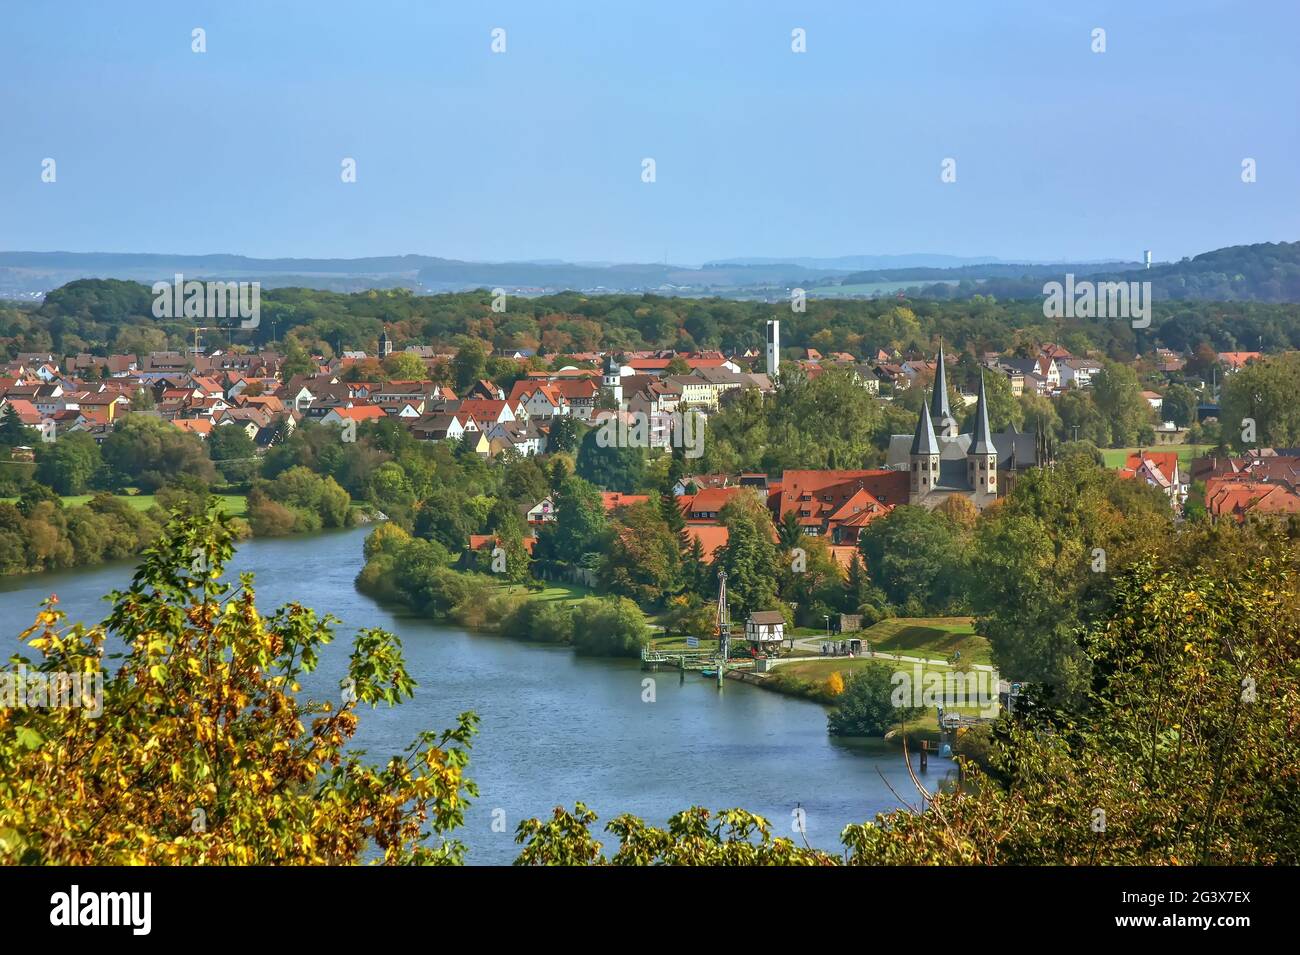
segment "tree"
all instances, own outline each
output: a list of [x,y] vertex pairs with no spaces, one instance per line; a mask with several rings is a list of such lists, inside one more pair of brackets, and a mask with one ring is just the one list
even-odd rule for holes
[[945,515],[919,506],[901,505],[886,515],[868,523],[859,538],[859,548],[872,582],[892,603],[902,606],[909,605],[913,615],[923,612],[945,612],[954,601],[960,604],[964,595],[966,549],[960,527]]
[[601,488],[628,493],[638,490],[644,484],[645,464],[645,451],[642,447],[616,445],[602,446],[601,438],[602,428],[593,428],[586,433],[582,440],[576,462],[576,470],[579,475],[591,483]]
[[[828,731],[830,735],[856,737],[881,735],[895,725],[913,720],[924,712],[920,706],[897,705],[896,695],[906,686],[896,687],[888,667],[881,665],[872,665],[853,674],[842,693],[837,698],[838,702],[828,715]],[[904,693],[904,699],[911,698]]]
[[[51,601],[22,636],[40,671],[87,674],[94,678],[71,690],[79,706],[6,708],[0,738],[0,862],[54,865],[192,864],[356,864],[375,848],[384,863],[458,863],[465,847],[447,835],[462,824],[466,798],[477,791],[464,774],[477,717],[465,712],[452,730],[421,732],[407,749],[377,767],[351,748],[361,704],[394,706],[410,697],[415,686],[402,661],[400,640],[379,628],[361,630],[355,637],[341,703],[308,703],[297,694],[300,679],[313,670],[336,622],[296,603],[264,616],[256,609],[252,575],[244,574],[238,587],[221,579],[235,540],[231,522],[216,508],[206,516],[173,519],[163,538],[147,550],[129,589],[115,593],[110,617],[98,627],[70,626]],[[108,669],[103,640],[109,631],[127,641],[126,658]],[[81,707],[99,709],[98,719],[86,719]]]
[[75,495],[83,493],[103,464],[100,448],[89,434],[82,432],[73,432],[65,435],[52,444],[41,444],[38,453],[36,471],[36,480],[62,495]]
[[600,492],[580,477],[572,475],[564,479],[554,497],[556,521],[544,525],[537,547],[546,558],[573,565],[578,564],[586,553],[595,548],[606,531],[608,524]]
[[619,523],[615,528],[601,568],[601,578],[608,591],[629,597],[641,604],[662,603],[681,588],[681,565],[678,538],[663,519],[657,501],[651,500],[624,509]]
[[0,447],[10,448],[32,445],[36,439],[34,431],[23,424],[15,407],[11,404],[6,404],[0,418]]
[[778,563],[771,519],[762,498],[756,493],[742,493],[733,497],[720,511],[719,520],[728,530],[728,542],[715,553],[715,563],[728,573],[727,587],[733,615],[740,618],[751,612],[776,609]]
[[385,358],[382,364],[384,373],[392,380],[422,380],[427,378],[427,372],[425,364],[416,354],[409,352],[394,352]]
[[280,367],[280,374],[282,381],[286,383],[295,376],[314,374],[318,368],[317,363],[306,350],[295,336],[286,338],[285,345],[284,358]]
[[574,608],[573,644],[578,653],[602,656],[637,656],[649,639],[650,632],[642,613],[635,603],[624,597],[588,598],[581,601]]
[[1056,402],[1056,408],[1061,421],[1061,435],[1066,440],[1087,441],[1098,447],[1110,446],[1112,439],[1112,433],[1109,421],[1104,416],[1095,403],[1090,392],[1072,389],[1063,393]]
[[792,509],[783,514],[777,526],[777,531],[780,545],[783,550],[789,551],[803,543],[806,536],[799,522],[799,516],[796,509]]
[[1196,393],[1185,385],[1176,383],[1169,386],[1164,393],[1161,414],[1164,420],[1173,421],[1177,427],[1187,427],[1196,422],[1199,399]]
[[187,476],[208,484],[215,478],[216,472],[202,441],[194,435],[184,432],[168,421],[148,416],[132,414],[120,421],[101,446],[104,460],[124,484],[136,484],[142,491],[153,491],[165,484]]
[[474,383],[484,377],[485,373],[487,356],[482,344],[475,339],[465,338],[461,342],[452,361],[453,381],[458,393],[462,395],[472,387]]
[[570,415],[562,415],[552,419],[547,445],[547,452],[572,452],[578,448],[578,427],[576,419]]
[[133,412],[154,410],[156,402],[152,390],[146,387],[142,386],[137,388],[132,397],[130,407]]
[[[985,395],[990,427],[995,432],[1000,432],[1011,426],[1021,429],[1025,429],[1024,408],[1013,395],[1009,377],[992,371],[984,374]],[[974,429],[977,405],[971,405],[962,422],[961,433],[972,433]]]
[[257,448],[242,425],[235,423],[213,427],[206,441],[208,453],[214,463],[225,479],[232,482],[246,481],[256,474],[258,462],[256,454]]
[[[1300,548],[1276,528],[1241,529],[1222,525],[1196,528],[1170,542],[1152,538],[1145,554],[1115,576],[1111,606],[1089,624],[1083,638],[1095,675],[1085,707],[1057,725],[1050,711],[1030,709],[1018,719],[998,721],[986,748],[988,771],[966,762],[967,784],[950,793],[936,793],[924,813],[895,812],[877,819],[877,826],[851,825],[843,834],[854,864],[1166,865],[1298,864],[1300,839],[1293,803],[1300,786],[1300,764],[1293,758],[1294,722],[1300,715],[1300,691],[1293,675],[1299,657],[1293,632],[1300,596],[1295,580]],[[1104,833],[1097,832],[1098,809],[1104,811]]]
[[590,827],[598,817],[580,801],[571,813],[557,806],[548,822],[535,818],[522,821],[517,828],[515,841],[524,846],[515,864],[522,865],[738,865],[742,866],[837,865],[837,858],[821,851],[798,846],[788,837],[773,838],[768,819],[740,809],[722,810],[715,814],[698,806],[671,816],[666,829],[656,828],[629,814],[618,816],[605,827],[620,839],[619,849],[608,861],[601,852],[601,844],[591,836]]
[[1092,379],[1093,396],[1098,409],[1109,422],[1111,434],[1111,447],[1131,447],[1136,441],[1142,427],[1150,423],[1152,416],[1151,408],[1145,399],[1133,368],[1107,361],[1100,373]]
[[256,482],[248,494],[248,514],[254,533],[260,536],[274,536],[348,526],[352,520],[349,494],[330,477],[322,477],[301,466],[295,466],[277,476],[274,480]]
[[1082,622],[1104,607],[1109,584],[1140,548],[1161,544],[1170,532],[1173,517],[1163,494],[1138,482],[1120,480],[1115,473],[1095,465],[1086,455],[1073,455],[1049,469],[1033,469],[1018,479],[1012,492],[981,520],[975,536],[970,581],[978,631],[989,639],[998,668],[1011,678],[1052,686],[1060,699],[1078,700],[1089,680],[1089,663],[1077,638]]
[[[1300,393],[1300,355],[1290,354],[1272,357],[1266,361],[1252,363],[1227,378],[1223,388],[1220,417],[1225,435],[1236,449],[1255,447],[1293,447],[1300,444],[1300,412],[1297,408],[1296,396]],[[1254,422],[1254,439],[1248,440],[1251,432],[1247,422]]]

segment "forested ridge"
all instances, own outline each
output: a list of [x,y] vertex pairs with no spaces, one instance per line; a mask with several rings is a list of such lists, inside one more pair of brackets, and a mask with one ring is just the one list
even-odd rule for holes
[[[652,349],[744,351],[763,348],[764,322],[775,317],[782,322],[782,346],[871,357],[877,349],[925,352],[941,337],[955,351],[1007,351],[1055,340],[1077,354],[1096,353],[1121,361],[1159,346],[1189,353],[1203,343],[1218,351],[1300,348],[1300,304],[1156,300],[1150,328],[1134,330],[1128,322],[1099,319],[1051,319],[1044,317],[1040,282],[1034,298],[1008,299],[982,294],[968,300],[904,299],[808,300],[803,313],[788,304],[622,294],[591,296],[571,292],[534,298],[506,297],[503,311],[493,311],[493,294],[488,290],[427,296],[396,288],[348,294],[298,288],[262,290],[260,326],[247,331],[204,331],[205,345],[262,347],[292,339],[306,349],[330,357],[341,349],[374,351],[379,333],[386,330],[399,349],[415,343],[455,347],[468,337],[491,349],[536,349],[544,355],[589,351]],[[153,318],[153,296],[148,285],[115,280],[82,280],[52,291],[40,306],[0,306],[0,347],[10,356],[28,352],[118,354],[180,349],[193,343],[193,321]]]

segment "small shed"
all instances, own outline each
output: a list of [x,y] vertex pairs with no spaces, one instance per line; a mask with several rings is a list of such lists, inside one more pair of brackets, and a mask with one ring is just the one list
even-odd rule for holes
[[745,627],[745,635],[747,640],[757,647],[761,648],[774,644],[780,644],[784,639],[784,616],[779,610],[752,612],[746,622]]

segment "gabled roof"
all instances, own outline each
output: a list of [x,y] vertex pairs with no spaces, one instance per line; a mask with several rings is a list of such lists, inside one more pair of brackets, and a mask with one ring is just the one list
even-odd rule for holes
[[355,405],[350,407],[339,407],[331,409],[331,413],[341,417],[357,421],[374,420],[386,417],[384,410],[380,407],[375,405]]
[[719,549],[725,546],[729,538],[729,531],[726,526],[714,524],[696,524],[687,524],[685,531],[686,535],[692,540],[699,540],[703,553],[703,560],[705,564],[712,564]]

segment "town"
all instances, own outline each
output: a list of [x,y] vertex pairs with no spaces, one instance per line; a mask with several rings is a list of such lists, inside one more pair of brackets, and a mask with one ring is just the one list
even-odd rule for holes
[[[699,456],[708,422],[744,391],[772,400],[781,371],[810,382],[827,373],[842,375],[895,417],[910,409],[916,428],[890,437],[877,469],[763,474],[698,474],[689,486],[711,493],[689,511],[690,526],[711,527],[729,489],[748,485],[769,494],[775,521],[795,509],[796,498],[781,487],[800,487],[800,526],[839,547],[853,547],[864,523],[903,502],[933,507],[956,493],[980,507],[1005,495],[1025,470],[1043,465],[1053,446],[1082,438],[1098,446],[1108,467],[1162,491],[1176,515],[1190,507],[1231,519],[1300,510],[1300,452],[1254,445],[1231,451],[1236,424],[1220,433],[1220,391],[1231,376],[1266,357],[1257,351],[1179,353],[1161,346],[1111,370],[1107,399],[1128,404],[1103,410],[1092,381],[1104,372],[1102,361],[1049,342],[1013,353],[948,354],[904,353],[881,347],[863,355],[779,346],[780,321],[768,320],[766,352],[631,350],[542,354],[529,347],[459,358],[453,347],[394,341],[382,331],[370,350],[348,349],[289,360],[281,348],[204,348],[196,331],[193,348],[139,354],[20,352],[0,365],[0,416],[12,416],[27,430],[21,443],[6,431],[10,460],[35,463],[40,446],[80,433],[99,444],[131,417],[155,418],[201,441],[227,427],[246,433],[254,455],[264,454],[304,424],[321,424],[355,436],[355,426],[390,420],[419,441],[448,442],[488,460],[509,452],[532,457],[573,450],[588,427],[613,435],[605,444],[633,443],[658,452],[689,445],[688,462]],[[1134,446],[1114,451],[1104,412],[1129,418]],[[996,390],[1001,431],[989,432],[990,404],[980,401],[986,381]],[[1005,410],[1010,398],[1038,414],[1030,420]],[[483,371],[484,358],[491,357],[498,378],[466,377]],[[958,433],[958,418],[973,415],[973,431]],[[11,471],[0,476],[11,490],[18,486]],[[963,384],[948,382],[960,370]]]

